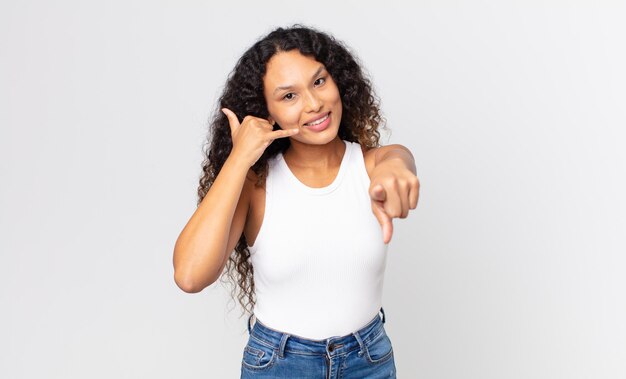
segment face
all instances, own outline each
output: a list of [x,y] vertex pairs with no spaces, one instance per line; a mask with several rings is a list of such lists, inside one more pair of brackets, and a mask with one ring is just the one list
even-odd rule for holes
[[325,68],[323,64],[310,57],[305,56],[295,49],[288,52],[279,52],[270,59],[266,67],[266,74],[264,78],[264,93],[271,121],[275,121],[282,129],[300,128],[300,132],[291,138],[308,144],[324,144],[329,142],[337,136],[342,113],[342,105],[340,96],[337,86]]

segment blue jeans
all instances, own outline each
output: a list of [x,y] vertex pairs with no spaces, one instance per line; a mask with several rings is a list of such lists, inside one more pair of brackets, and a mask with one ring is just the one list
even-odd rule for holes
[[314,378],[318,379],[385,378],[397,378],[392,344],[384,329],[385,315],[382,306],[380,312],[364,327],[348,335],[331,337],[323,340],[313,340],[291,335],[269,328],[257,319],[254,328],[250,326],[252,314],[248,320],[249,339],[244,349],[241,370],[241,378]]

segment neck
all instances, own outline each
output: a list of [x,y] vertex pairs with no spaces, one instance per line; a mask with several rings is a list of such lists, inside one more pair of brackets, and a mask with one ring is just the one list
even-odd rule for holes
[[286,162],[292,167],[296,167],[304,169],[318,169],[323,170],[336,167],[340,165],[346,148],[344,141],[338,136],[327,144],[319,145],[307,144],[291,139],[291,144],[283,155]]

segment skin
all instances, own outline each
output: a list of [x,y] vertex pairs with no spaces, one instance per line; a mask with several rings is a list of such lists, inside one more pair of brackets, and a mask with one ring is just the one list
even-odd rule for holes
[[[300,129],[300,132],[290,137],[291,145],[284,154],[284,159],[295,176],[304,184],[310,187],[324,187],[332,183],[338,172],[345,149],[345,145],[338,136],[342,107],[339,91],[334,81],[321,63],[310,57],[305,56],[296,50],[281,52],[270,59],[264,79],[264,93],[270,115],[268,122],[272,125],[276,122],[284,130]],[[371,179],[370,192],[372,210],[382,227],[384,242],[389,243],[393,232],[392,217],[407,218],[409,209],[416,209],[419,188],[419,183],[415,174],[415,167],[412,155],[406,148],[400,145],[390,145],[363,151],[367,172]],[[246,227],[246,240],[253,245],[263,220],[265,196],[263,190],[255,190],[251,197],[251,218]],[[318,118],[330,111],[330,125],[321,132],[312,131],[305,125],[309,120]]]
[[[281,52],[275,55],[269,60],[264,81],[264,93],[268,110],[270,114],[269,122],[276,122],[283,130],[300,129],[299,133],[290,138],[291,145],[284,154],[285,160],[294,173],[314,182],[321,181],[322,185],[313,185],[313,187],[322,186],[330,171],[331,175],[338,168],[346,146],[337,135],[342,113],[342,104],[338,88],[329,73],[325,70],[324,65],[312,58],[304,56],[296,50],[287,52]],[[330,124],[325,130],[319,132],[313,131],[305,125],[308,121],[319,118],[329,112]]]
[[[219,278],[242,233],[250,245],[254,244],[263,221],[265,206],[265,191],[263,187],[255,187],[257,177],[251,168],[276,138],[290,138],[291,145],[284,154],[285,160],[292,172],[302,183],[311,187],[323,187],[331,184],[338,172],[346,147],[337,135],[342,111],[342,106],[337,86],[327,72],[319,70],[322,64],[295,51],[278,53],[269,60],[264,81],[264,91],[270,116],[266,119],[248,115],[240,122],[233,112],[226,108],[222,109],[229,121],[233,146],[232,150],[211,188],[184,228],[176,242],[174,254],[175,280],[178,286],[186,292],[195,293],[210,285]],[[372,210],[382,227],[384,243],[389,243],[393,231],[392,218],[406,218],[410,209],[416,209],[419,187],[413,156],[407,148],[401,145],[388,145],[363,151],[366,168],[371,181],[369,190]],[[308,130],[305,123],[326,113],[330,112],[331,123],[322,133]],[[275,123],[280,126],[280,130],[272,130]],[[275,92],[276,88],[290,86]]]

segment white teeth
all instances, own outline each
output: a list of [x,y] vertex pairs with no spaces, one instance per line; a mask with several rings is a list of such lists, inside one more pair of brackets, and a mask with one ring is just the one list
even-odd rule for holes
[[304,125],[308,125],[312,126],[317,125],[323,122],[328,118],[329,114],[326,115],[326,116],[314,122],[308,123]]

